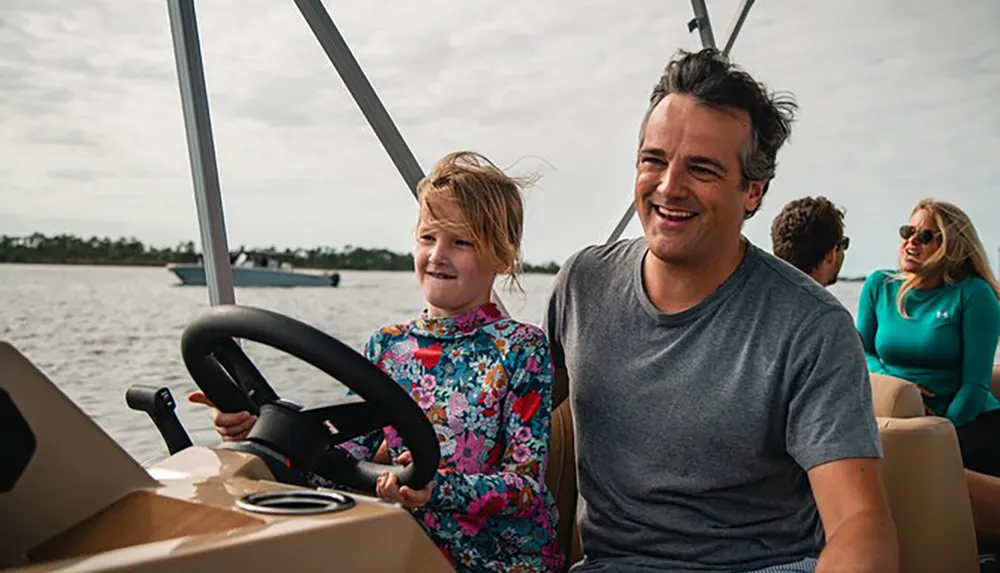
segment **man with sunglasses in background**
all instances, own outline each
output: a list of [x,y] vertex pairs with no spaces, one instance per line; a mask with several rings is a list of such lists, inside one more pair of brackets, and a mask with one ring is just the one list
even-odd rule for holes
[[773,221],[771,228],[772,251],[778,257],[794,266],[825,287],[835,284],[844,261],[846,251],[849,246],[849,237],[844,236],[844,210],[836,206],[824,196],[800,198],[788,203]]

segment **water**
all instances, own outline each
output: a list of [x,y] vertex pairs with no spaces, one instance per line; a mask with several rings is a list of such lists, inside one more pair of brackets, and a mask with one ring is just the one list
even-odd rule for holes
[[[187,323],[209,306],[206,288],[175,286],[176,279],[162,268],[0,265],[0,339],[8,340],[133,456],[141,461],[166,454],[164,443],[146,414],[130,410],[123,401],[126,388],[135,383],[169,386],[178,403],[178,415],[195,443],[208,444],[218,442],[204,407],[187,403],[186,396],[195,389],[180,355],[180,336]],[[423,306],[413,273],[343,271],[340,288],[262,289],[237,289],[238,303],[269,309],[313,325],[359,351],[372,331],[386,323],[411,320]],[[327,403],[344,395],[344,387],[315,368],[265,346],[247,342],[247,350],[278,394],[308,406]],[[499,291],[509,312],[519,319],[539,324],[554,275],[528,275],[522,279],[523,294]]]
[[[189,377],[180,355],[180,336],[186,324],[208,306],[205,288],[175,286],[175,279],[162,268],[0,265],[0,339],[9,340],[136,459],[143,461],[167,454],[161,438],[145,414],[128,409],[123,399],[127,386],[136,383],[169,386],[178,402],[178,415],[196,444],[218,443],[205,408],[186,402],[186,395],[197,388]],[[372,331],[384,324],[412,319],[423,305],[412,273],[344,271],[340,288],[264,289],[238,289],[238,303],[261,307],[304,321],[336,337],[359,351]],[[321,372],[289,356],[255,343],[247,343],[247,350],[279,394],[307,406],[328,403],[343,395],[344,387]],[[510,313],[521,320],[540,324],[554,275],[527,275],[522,282],[524,294],[500,293]],[[861,283],[839,283],[830,289],[853,314],[856,307]]]

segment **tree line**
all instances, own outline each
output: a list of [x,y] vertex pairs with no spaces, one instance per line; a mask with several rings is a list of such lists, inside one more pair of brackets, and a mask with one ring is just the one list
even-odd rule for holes
[[[172,263],[198,263],[200,256],[193,241],[181,242],[174,246],[161,247],[146,245],[134,237],[120,237],[116,239],[93,236],[85,238],[70,234],[46,235],[38,232],[27,236],[0,235],[0,263],[130,265],[157,266]],[[355,270],[413,270],[412,253],[398,253],[382,248],[366,248],[347,244],[344,248],[325,247],[282,249],[272,246],[261,248],[240,248],[240,250],[264,255],[301,268]],[[560,267],[554,262],[543,265],[524,264],[525,272],[542,273],[556,273]]]

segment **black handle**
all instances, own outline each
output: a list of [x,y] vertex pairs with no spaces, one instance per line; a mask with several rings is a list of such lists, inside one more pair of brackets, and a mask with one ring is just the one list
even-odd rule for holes
[[126,392],[126,403],[131,409],[146,412],[150,417],[166,443],[170,454],[172,455],[192,445],[192,441],[181,424],[175,413],[176,404],[170,390],[165,387],[158,388],[139,384],[134,384]]

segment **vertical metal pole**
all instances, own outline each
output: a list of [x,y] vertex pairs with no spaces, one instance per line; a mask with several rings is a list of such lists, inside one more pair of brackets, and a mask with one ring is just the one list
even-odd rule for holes
[[691,0],[695,18],[692,25],[698,29],[700,36],[703,48],[716,48],[716,45],[705,0]]
[[417,185],[424,176],[423,171],[392,120],[339,31],[320,0],[294,0],[297,6],[317,39],[372,128],[409,188],[412,194],[416,196]]
[[209,110],[193,0],[167,0],[176,63],[200,230],[206,279],[211,305],[235,304],[232,273],[227,242],[224,215],[211,127]]

